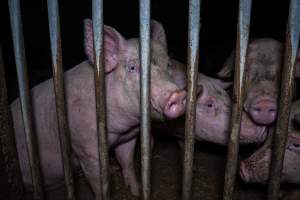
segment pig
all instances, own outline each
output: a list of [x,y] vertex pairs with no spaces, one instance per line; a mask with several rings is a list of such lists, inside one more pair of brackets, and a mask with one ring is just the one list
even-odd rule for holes
[[[299,100],[292,104],[289,122],[289,126],[287,142],[285,149],[285,155],[283,164],[282,177],[282,182],[296,183],[300,183],[300,130],[297,130],[294,126],[294,114],[300,112],[300,100]],[[241,178],[246,182],[266,183],[268,179],[269,174],[269,170],[271,159],[271,136],[265,144],[248,158],[240,163],[240,168],[239,173]]]
[[[262,125],[269,125],[275,122],[277,115],[277,111],[278,91],[279,87],[283,52],[282,44],[278,41],[270,38],[259,38],[261,39],[256,39],[249,43],[246,58],[245,96],[243,108],[245,111],[255,123]],[[219,77],[230,77],[233,71],[235,58],[234,57],[235,53],[233,51],[231,55],[225,63],[222,70],[218,74]]]
[[[200,93],[197,98],[196,113],[195,138],[196,140],[212,142],[217,144],[226,145],[228,141],[229,129],[229,125],[231,114],[231,101],[229,96],[225,90],[232,84],[227,82],[207,76],[201,73],[198,73],[197,85],[200,91]],[[241,127],[240,142],[241,144],[256,143],[260,143],[264,141],[267,135],[267,127],[258,125],[252,122],[244,112],[243,113]],[[156,130],[170,134],[179,138],[183,138],[185,129],[184,128],[184,117],[182,117],[177,119],[165,122],[154,124]],[[186,87],[186,65],[174,59],[170,59],[169,66],[169,71],[173,79],[179,87],[184,88]]]
[[[134,195],[139,195],[139,184],[133,167],[134,147],[139,129],[140,117],[140,108],[139,104],[140,90],[139,42],[137,38],[127,40],[116,30],[109,26],[104,26],[104,54],[107,110],[107,123],[108,145],[115,151],[116,157],[121,167],[125,183]],[[102,198],[98,192],[99,184],[99,167],[97,133],[95,103],[94,70],[93,66],[94,60],[92,22],[89,18],[84,21],[85,39],[85,50],[88,60],[81,63],[64,73],[66,106],[71,138],[73,169],[81,168],[93,191],[97,200]],[[61,159],[54,95],[53,80],[52,78],[31,89],[33,117],[37,137],[38,149],[40,159],[42,176],[45,188],[63,180],[63,168]],[[151,117],[158,120],[177,118],[185,112],[185,105],[186,91],[178,87],[171,79],[168,73],[168,58],[166,36],[162,26],[157,22],[152,25],[151,48]],[[23,180],[27,188],[31,188],[31,178],[20,102],[19,98],[12,102],[11,106],[18,153]]]

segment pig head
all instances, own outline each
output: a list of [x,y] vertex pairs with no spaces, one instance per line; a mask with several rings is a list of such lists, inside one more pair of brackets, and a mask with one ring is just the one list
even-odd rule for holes
[[[196,113],[196,121],[195,138],[198,140],[202,140],[224,145],[227,144],[229,133],[229,125],[231,114],[231,101],[229,96],[225,89],[226,89],[232,84],[229,82],[225,82],[219,79],[212,78],[201,73],[199,73],[197,83],[199,94],[197,98]],[[260,126],[252,122],[244,112],[243,114],[241,126],[240,143],[244,144],[249,143],[260,143],[264,141],[267,135],[266,126]],[[182,88],[186,88],[186,65],[170,58],[169,67],[169,72],[173,80]],[[182,137],[184,134],[184,119],[177,119],[168,122],[160,127],[164,132],[171,132],[171,133]]]
[[[249,43],[246,58],[246,68],[244,110],[255,123],[262,125],[269,125],[275,122],[277,117],[278,101],[278,95],[281,78],[281,72],[283,61],[283,49],[281,43],[271,38],[263,38],[261,39],[256,39]],[[230,77],[233,71],[235,62],[234,51],[225,63],[222,70],[218,74],[219,77]],[[296,62],[296,69],[299,69],[299,58]],[[299,72],[295,74],[298,76]]]
[[[287,142],[285,149],[285,155],[283,164],[282,177],[282,182],[296,183],[300,183],[300,131],[290,127],[294,126],[293,125],[294,112],[300,109],[299,104],[300,106],[300,101],[298,101],[293,104],[291,113],[290,118],[290,126],[288,135]],[[240,165],[240,169],[239,173],[241,178],[246,182],[250,182],[265,183],[268,181],[272,150],[271,149],[271,136],[264,145],[246,160],[242,161]]]
[[[161,113],[162,114],[169,118],[176,118],[184,113],[185,109],[185,104],[186,93],[184,90],[180,90],[176,84],[171,79],[167,72],[168,58],[166,36],[163,28],[160,23],[152,20],[151,26],[152,30],[151,34],[152,38],[151,43],[151,91],[151,107],[153,117],[162,119]],[[139,108],[140,76],[139,47],[139,40],[134,38],[134,39],[125,40],[116,30],[108,26],[104,26],[104,54],[108,56],[104,57],[107,75],[111,76],[113,82],[121,82],[125,83],[119,89],[114,92],[117,97],[120,90],[125,91],[124,95],[128,97],[125,104],[134,104],[134,108]],[[93,66],[94,60],[92,20],[85,20],[85,50],[90,62]],[[114,73],[111,72],[115,69]],[[135,112],[139,113],[136,109]]]

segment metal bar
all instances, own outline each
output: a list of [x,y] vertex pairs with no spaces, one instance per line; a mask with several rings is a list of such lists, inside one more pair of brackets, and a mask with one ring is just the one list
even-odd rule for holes
[[60,24],[58,2],[57,0],[48,0],[48,15],[50,36],[52,59],[53,81],[55,92],[56,111],[57,115],[58,124],[61,150],[64,173],[66,191],[67,191],[67,200],[75,200],[74,189],[74,179],[73,175],[71,155],[70,134],[68,124],[68,118],[67,118],[64,88],[63,70],[62,57],[61,47]]
[[233,198],[238,160],[239,144],[239,139],[241,118],[243,102],[244,90],[244,86],[245,76],[244,76],[246,64],[246,57],[250,26],[251,8],[252,0],[239,0],[239,13],[236,48],[235,72],[234,81],[234,94],[232,111],[231,120],[231,133],[229,139],[227,156],[227,160],[225,172],[225,178],[223,196],[223,200],[230,200]]
[[151,126],[150,115],[150,97],[149,99],[150,91],[151,69],[150,62],[151,55],[150,48],[150,27],[151,5],[150,0],[140,0],[139,9],[140,17],[140,52],[139,50],[140,58],[141,73],[140,78],[140,93],[141,123],[141,163],[142,195],[143,200],[150,200],[151,188],[150,176],[151,174],[151,162],[150,139]]
[[23,119],[26,137],[26,141],[31,171],[33,185],[34,191],[34,199],[43,199],[43,194],[41,177],[40,166],[40,162],[38,152],[37,142],[35,137],[35,133],[33,127],[30,96],[30,91],[28,82],[27,64],[25,55],[25,51],[23,33],[22,28],[21,13],[20,4],[19,0],[8,0],[11,27],[14,49],[19,89]]
[[196,94],[197,86],[198,70],[199,54],[199,50],[200,20],[200,14],[201,0],[189,0],[189,14],[188,37],[188,50],[187,54],[188,58],[187,63],[187,90],[187,106],[185,126],[185,137],[184,154],[183,167],[182,190],[182,200],[188,200],[191,198],[192,178],[193,172],[194,150],[194,137],[195,125],[196,103]]
[[280,183],[281,177],[281,173],[284,157],[285,147],[288,133],[288,129],[289,117],[292,100],[293,87],[295,68],[295,61],[299,42],[300,30],[300,0],[291,0],[290,2],[289,15],[287,27],[285,47],[285,51],[283,72],[281,84],[280,102],[279,106],[278,117],[274,138],[272,157],[271,163],[269,184],[268,189],[268,200],[274,200],[278,199],[279,195]]
[[98,142],[100,173],[100,188],[102,199],[106,200],[110,199],[109,192],[110,181],[109,178],[109,172],[108,149],[107,135],[106,118],[106,107],[105,76],[105,72],[103,60],[103,0],[92,0],[93,29],[94,41],[95,63],[95,88],[96,106],[97,124],[98,138]]
[[15,137],[13,128],[12,123],[12,118],[10,114],[10,110],[8,106],[7,93],[6,83],[5,78],[4,66],[2,52],[0,45],[0,170],[0,185],[8,187],[3,187],[0,195],[0,199],[19,200],[23,199],[23,193],[24,191],[22,183],[22,178],[20,169],[19,164],[17,151],[15,141]]

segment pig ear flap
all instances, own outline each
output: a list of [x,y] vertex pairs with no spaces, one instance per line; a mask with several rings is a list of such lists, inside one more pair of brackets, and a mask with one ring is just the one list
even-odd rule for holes
[[208,96],[208,92],[206,87],[202,84],[198,84],[197,87],[197,92],[196,90],[197,96],[197,98],[200,99]]
[[163,27],[162,24],[155,20],[151,20],[151,39],[160,43],[166,47],[167,49],[167,41],[165,32]]
[[85,53],[88,59],[91,64],[94,64],[94,59],[95,55],[94,55],[93,38],[93,33],[92,20],[90,19],[85,19],[84,22],[84,45]]
[[300,78],[300,49],[299,47],[296,55],[295,66],[295,76],[296,78]]
[[220,79],[213,79],[215,83],[225,90],[229,88],[233,85],[233,82],[231,81],[224,81]]
[[217,74],[218,77],[223,78],[230,78],[233,72],[235,63],[235,51],[232,51],[232,52],[229,57],[224,64],[222,68]]
[[[104,25],[103,34],[103,46],[104,56],[105,72],[108,73],[114,70],[119,64],[120,60],[119,61],[121,51],[126,48],[126,41],[120,33],[113,28],[108,26]],[[92,64],[94,64],[95,55],[93,43],[93,33],[92,20],[88,19],[84,21],[85,39],[85,51],[89,61]]]

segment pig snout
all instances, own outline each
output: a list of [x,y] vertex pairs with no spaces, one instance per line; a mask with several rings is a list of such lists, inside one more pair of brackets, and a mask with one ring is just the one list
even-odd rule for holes
[[276,119],[277,115],[277,107],[276,102],[269,99],[262,99],[254,103],[250,106],[249,111],[251,117],[255,122],[259,124],[266,125],[273,123]]
[[183,114],[185,112],[186,96],[187,96],[186,91],[183,90],[172,92],[164,108],[164,114],[169,118],[176,118]]

